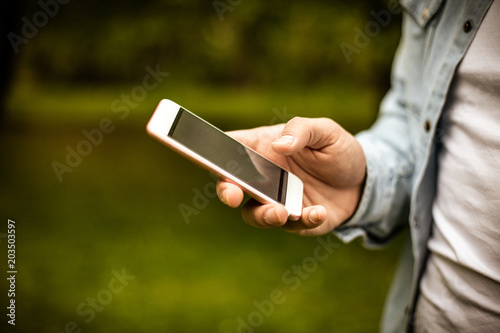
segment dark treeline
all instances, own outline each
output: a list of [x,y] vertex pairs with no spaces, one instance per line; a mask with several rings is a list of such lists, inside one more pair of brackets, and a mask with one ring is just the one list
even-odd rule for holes
[[110,82],[134,79],[143,75],[145,67],[161,64],[162,69],[196,82],[227,85],[313,85],[335,80],[348,79],[378,85],[385,82],[400,29],[400,16],[390,11],[395,1],[364,0],[353,3],[337,0],[288,1],[240,0],[152,0],[148,1],[72,0],[17,0],[20,9],[10,12],[9,27],[3,27],[4,40],[2,56],[11,53],[17,68],[22,67],[35,81]]

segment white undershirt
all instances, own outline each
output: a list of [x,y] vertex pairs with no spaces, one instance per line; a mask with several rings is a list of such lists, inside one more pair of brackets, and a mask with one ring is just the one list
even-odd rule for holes
[[438,157],[437,195],[432,210],[434,220],[433,233],[428,244],[430,255],[421,284],[421,291],[416,310],[416,332],[500,332],[500,1],[495,1],[491,6],[470,47],[458,68],[450,90],[441,123],[442,133],[442,144]]

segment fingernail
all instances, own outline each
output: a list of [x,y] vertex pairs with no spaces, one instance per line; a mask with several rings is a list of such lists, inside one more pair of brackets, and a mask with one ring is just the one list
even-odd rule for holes
[[276,215],[274,214],[273,213],[273,209],[268,209],[265,214],[264,217],[265,221],[270,224],[274,224],[271,221],[272,218],[273,220],[273,215]]
[[270,209],[266,211],[264,218],[266,222],[270,227],[274,227],[282,225],[283,221],[282,223],[280,220],[279,214],[276,211],[275,209]]
[[286,144],[291,146],[294,142],[295,140],[294,136],[293,136],[289,134],[285,134],[278,138],[275,142],[278,143]]
[[316,224],[320,222],[320,217],[318,212],[315,208],[314,210],[310,212],[309,217],[309,221]]

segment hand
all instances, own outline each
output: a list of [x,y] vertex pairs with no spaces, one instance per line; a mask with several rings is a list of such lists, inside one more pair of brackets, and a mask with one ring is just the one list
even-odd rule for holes
[[[356,209],[362,193],[366,171],[366,160],[361,146],[355,138],[332,120],[324,118],[297,118],[290,120],[287,124],[230,132],[231,136],[298,176],[304,183],[303,209],[301,219],[294,221],[288,220],[287,213],[283,205],[275,204],[262,204],[250,198],[243,208],[242,215],[246,223],[253,226],[264,228],[277,227],[281,226],[288,231],[303,235],[320,235],[330,231],[352,216]],[[227,205],[234,208],[240,205],[244,197],[243,191],[235,184],[219,180],[217,186],[217,192],[221,201]]]

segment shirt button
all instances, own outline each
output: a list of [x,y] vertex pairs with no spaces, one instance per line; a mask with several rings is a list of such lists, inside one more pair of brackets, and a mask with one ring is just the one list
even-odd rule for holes
[[427,120],[424,125],[424,128],[426,132],[429,132],[431,128],[431,122],[428,120]]
[[430,13],[429,8],[424,8],[422,12],[421,16],[423,20],[426,20],[429,14]]
[[473,26],[471,20],[467,20],[464,24],[463,29],[465,33],[467,33],[471,31]]

